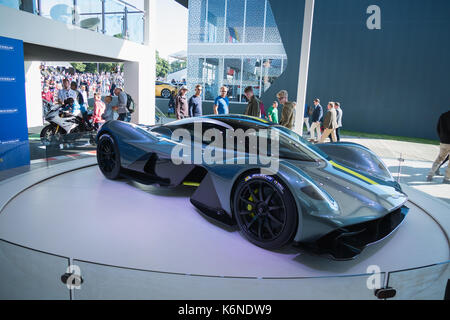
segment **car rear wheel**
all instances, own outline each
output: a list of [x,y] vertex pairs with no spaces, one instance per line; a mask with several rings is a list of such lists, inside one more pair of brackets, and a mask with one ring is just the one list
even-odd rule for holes
[[293,196],[284,184],[275,176],[270,176],[258,174],[248,175],[238,183],[234,196],[233,207],[236,220],[239,227],[243,235],[251,242],[256,245],[266,249],[278,249],[288,244],[293,238],[297,230],[298,222],[298,214]]
[[170,98],[171,92],[169,89],[164,89],[161,91],[161,95],[162,97],[167,99]]
[[119,151],[117,146],[113,138],[108,134],[103,134],[99,139],[97,146],[97,159],[98,165],[104,176],[110,179],[114,180],[120,178],[120,173],[121,167]]

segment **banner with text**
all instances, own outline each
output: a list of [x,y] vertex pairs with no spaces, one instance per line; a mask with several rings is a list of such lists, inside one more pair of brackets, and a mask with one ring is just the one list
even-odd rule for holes
[[30,156],[26,112],[25,79],[24,64],[23,41],[8,38],[0,37],[0,92],[2,92],[2,99],[0,99],[0,170],[5,170],[30,164]]

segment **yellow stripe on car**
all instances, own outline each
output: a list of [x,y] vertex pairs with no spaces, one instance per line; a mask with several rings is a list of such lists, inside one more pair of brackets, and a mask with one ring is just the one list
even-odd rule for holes
[[188,186],[199,187],[200,183],[194,182],[183,182],[184,187],[185,186]]
[[246,116],[260,122],[268,124],[269,122],[270,124],[270,122],[264,119],[253,116]]
[[378,183],[370,179],[365,176],[358,173],[350,169],[338,164],[331,160],[330,159],[330,164],[334,167],[344,171],[360,179],[373,185],[378,185]]

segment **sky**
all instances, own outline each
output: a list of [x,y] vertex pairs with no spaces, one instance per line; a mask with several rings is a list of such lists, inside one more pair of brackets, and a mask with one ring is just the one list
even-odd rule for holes
[[167,59],[169,55],[183,50],[187,50],[188,19],[188,10],[184,7],[173,0],[156,0],[156,8],[157,12],[156,17],[156,34],[155,38],[156,44],[156,48],[159,52],[160,56]]

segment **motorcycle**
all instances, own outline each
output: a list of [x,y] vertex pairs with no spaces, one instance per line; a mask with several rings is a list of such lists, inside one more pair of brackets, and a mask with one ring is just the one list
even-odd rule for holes
[[42,143],[47,146],[69,140],[76,140],[86,133],[90,133],[89,140],[91,144],[95,144],[95,130],[90,122],[86,123],[81,114],[75,115],[65,110],[67,106],[53,105],[47,104],[46,106],[48,111],[45,115],[45,120],[50,123],[42,129],[40,136]]

